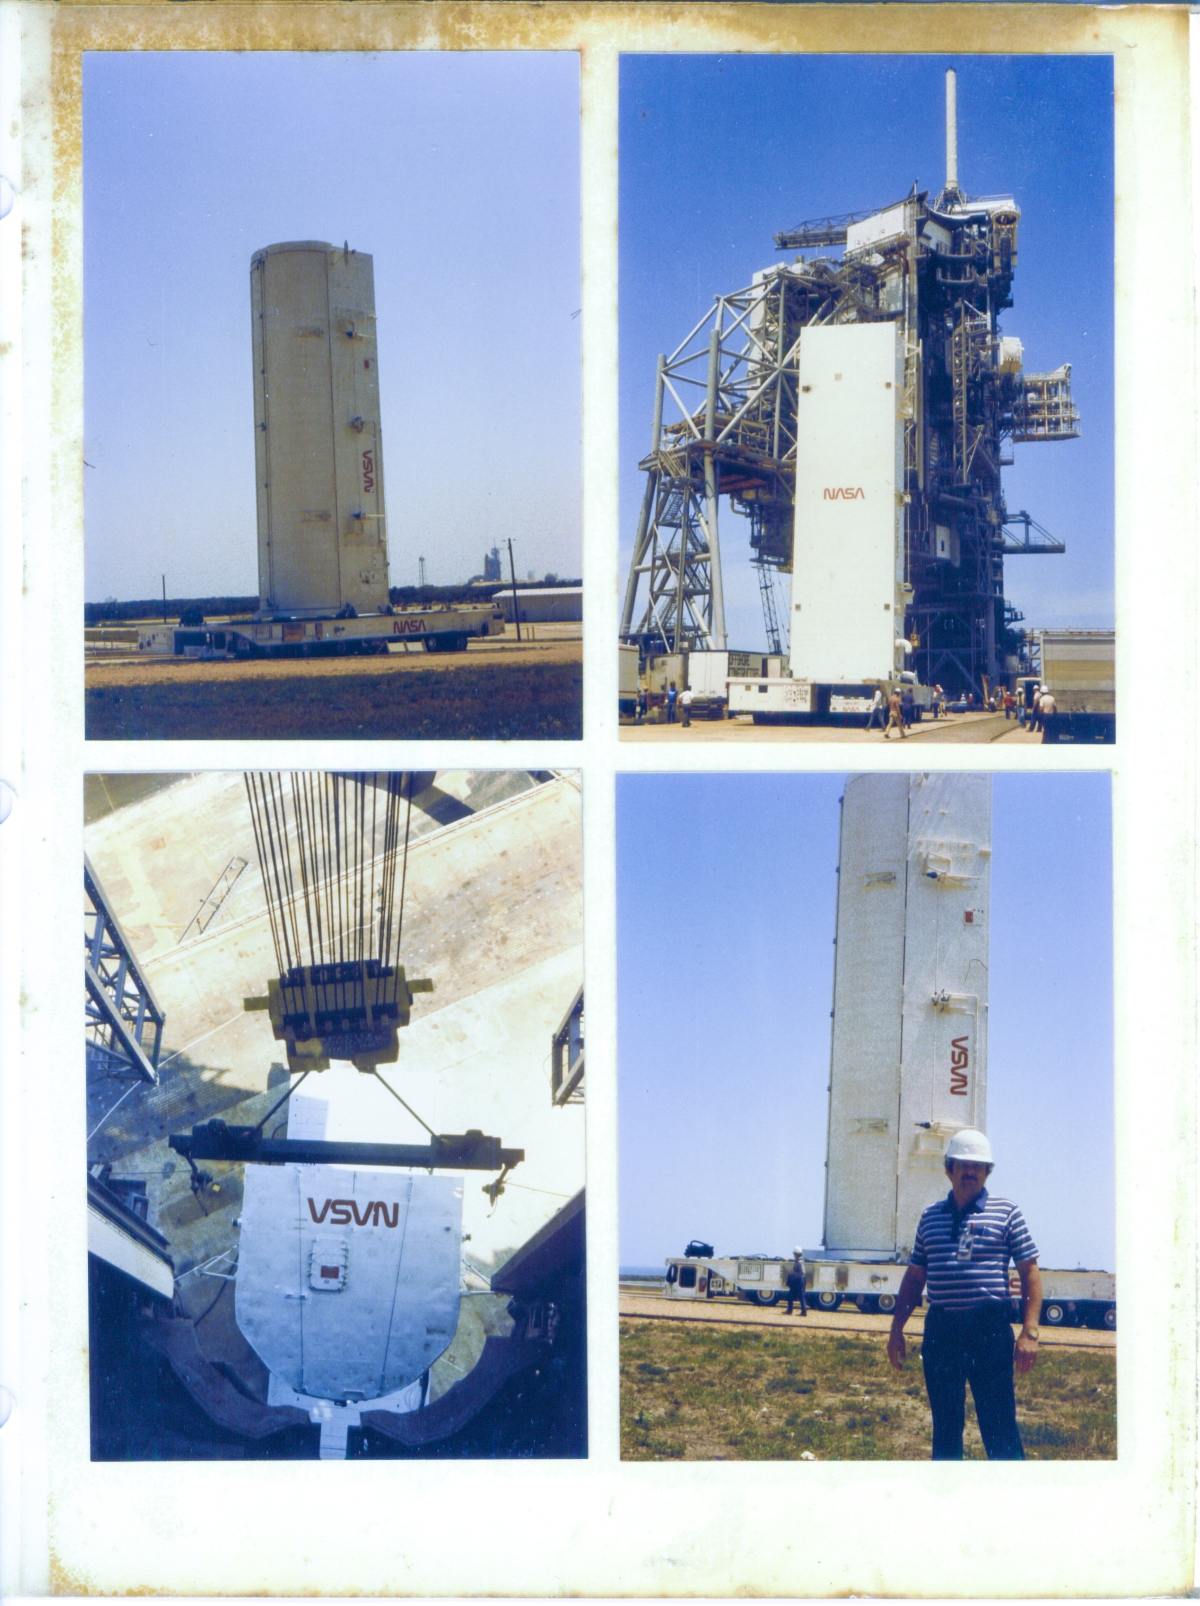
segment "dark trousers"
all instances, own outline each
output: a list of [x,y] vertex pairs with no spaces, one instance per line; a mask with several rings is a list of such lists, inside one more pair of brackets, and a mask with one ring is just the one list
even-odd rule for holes
[[989,1459],[1024,1459],[1015,1408],[1013,1361],[1015,1346],[1007,1303],[991,1302],[960,1313],[932,1307],[927,1314],[922,1344],[922,1360],[926,1386],[933,1417],[933,1459],[962,1459],[965,1412],[965,1385],[970,1383],[981,1435]]
[[793,1312],[793,1305],[798,1303],[803,1314],[806,1309],[805,1288],[806,1278],[794,1282],[789,1278],[787,1286],[787,1303],[786,1314],[790,1316]]

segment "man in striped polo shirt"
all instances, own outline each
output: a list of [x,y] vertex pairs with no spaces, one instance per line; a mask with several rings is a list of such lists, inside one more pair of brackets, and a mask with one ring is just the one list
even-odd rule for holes
[[[1010,1201],[992,1197],[984,1185],[993,1168],[990,1146],[984,1134],[969,1129],[955,1134],[946,1149],[945,1168],[951,1183],[951,1194],[922,1213],[909,1263],[898,1294],[888,1346],[889,1361],[899,1371],[906,1361],[904,1325],[927,1286],[929,1303],[922,1344],[922,1363],[933,1419],[933,1459],[962,1459],[966,1384],[970,1383],[982,1440],[989,1459],[1024,1459],[1015,1410],[1014,1369],[1026,1374],[1036,1362],[1042,1293],[1036,1248],[1019,1208]],[[1022,1331],[1015,1345],[1010,1327],[1009,1260],[1016,1263],[1022,1289]]]

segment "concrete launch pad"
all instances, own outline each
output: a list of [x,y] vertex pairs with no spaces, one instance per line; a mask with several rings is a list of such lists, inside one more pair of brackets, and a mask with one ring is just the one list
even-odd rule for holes
[[[758,743],[882,744],[884,737],[878,728],[868,731],[859,726],[801,725],[756,726],[750,719],[737,718],[721,720],[695,720],[686,730],[679,724],[621,725],[620,740],[630,742],[698,742],[733,744]],[[931,743],[960,743],[989,744],[1000,740],[1008,744],[1041,744],[1041,735],[1023,728],[1002,714],[976,713],[946,716],[911,727],[907,740],[923,745]],[[888,737],[889,746],[899,746],[901,738]]]

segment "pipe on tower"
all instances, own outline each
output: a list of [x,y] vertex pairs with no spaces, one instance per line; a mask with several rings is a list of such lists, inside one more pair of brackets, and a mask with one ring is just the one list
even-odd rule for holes
[[949,68],[946,73],[945,84],[946,154],[946,190],[954,190],[958,188],[956,94],[956,71]]

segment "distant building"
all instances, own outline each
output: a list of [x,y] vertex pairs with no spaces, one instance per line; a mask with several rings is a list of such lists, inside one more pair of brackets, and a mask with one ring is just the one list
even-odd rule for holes
[[498,547],[493,547],[490,552],[485,554],[483,576],[484,582],[494,582],[502,580],[500,553]]
[[[582,586],[522,587],[517,590],[521,623],[582,621]],[[514,622],[513,601],[514,594],[512,586],[494,593],[493,602],[504,609],[507,622]]]

